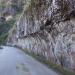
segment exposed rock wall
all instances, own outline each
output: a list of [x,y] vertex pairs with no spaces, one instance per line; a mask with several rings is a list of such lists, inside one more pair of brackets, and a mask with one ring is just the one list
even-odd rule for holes
[[[16,28],[16,32],[15,36],[16,42],[14,44],[24,49],[28,48],[27,49],[30,53],[31,51],[37,54],[39,54],[45,56],[47,59],[52,61],[65,67],[70,69],[74,69],[75,63],[74,65],[75,61],[74,57],[75,53],[75,1],[73,0],[26,0],[26,3],[24,11],[22,15],[17,23]],[[12,34],[9,38],[9,40],[13,39],[13,35],[15,34]],[[14,43],[14,40],[13,41]],[[12,41],[11,42],[12,44]]]

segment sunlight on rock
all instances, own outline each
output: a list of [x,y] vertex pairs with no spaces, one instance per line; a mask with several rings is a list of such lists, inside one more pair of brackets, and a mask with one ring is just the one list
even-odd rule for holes
[[8,21],[14,17],[11,15],[10,15],[6,17],[6,21]]

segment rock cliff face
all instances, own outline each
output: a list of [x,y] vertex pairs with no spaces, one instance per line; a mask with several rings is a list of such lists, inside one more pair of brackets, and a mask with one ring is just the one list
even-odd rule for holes
[[13,28],[12,34],[11,36],[9,32],[9,37],[8,41],[11,43],[13,43],[18,46],[24,49],[26,49],[30,52],[33,52],[40,55],[45,56],[47,60],[50,60],[67,68],[71,69],[75,69],[75,0],[26,0],[26,3],[23,14],[22,15],[17,23],[15,32]]

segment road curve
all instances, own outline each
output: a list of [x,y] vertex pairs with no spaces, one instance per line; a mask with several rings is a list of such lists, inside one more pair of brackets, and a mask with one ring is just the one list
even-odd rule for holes
[[0,49],[0,75],[59,75],[57,73],[52,70],[48,68],[44,65],[39,62],[26,54],[20,50],[16,48],[13,47],[3,46],[3,49]]

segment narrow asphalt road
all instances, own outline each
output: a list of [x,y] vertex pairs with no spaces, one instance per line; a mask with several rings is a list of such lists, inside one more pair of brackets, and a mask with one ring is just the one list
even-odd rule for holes
[[47,68],[47,67],[36,60],[26,54],[20,50],[16,48],[13,47],[3,46],[3,49],[0,49],[0,75],[59,75],[57,73],[52,70]]

